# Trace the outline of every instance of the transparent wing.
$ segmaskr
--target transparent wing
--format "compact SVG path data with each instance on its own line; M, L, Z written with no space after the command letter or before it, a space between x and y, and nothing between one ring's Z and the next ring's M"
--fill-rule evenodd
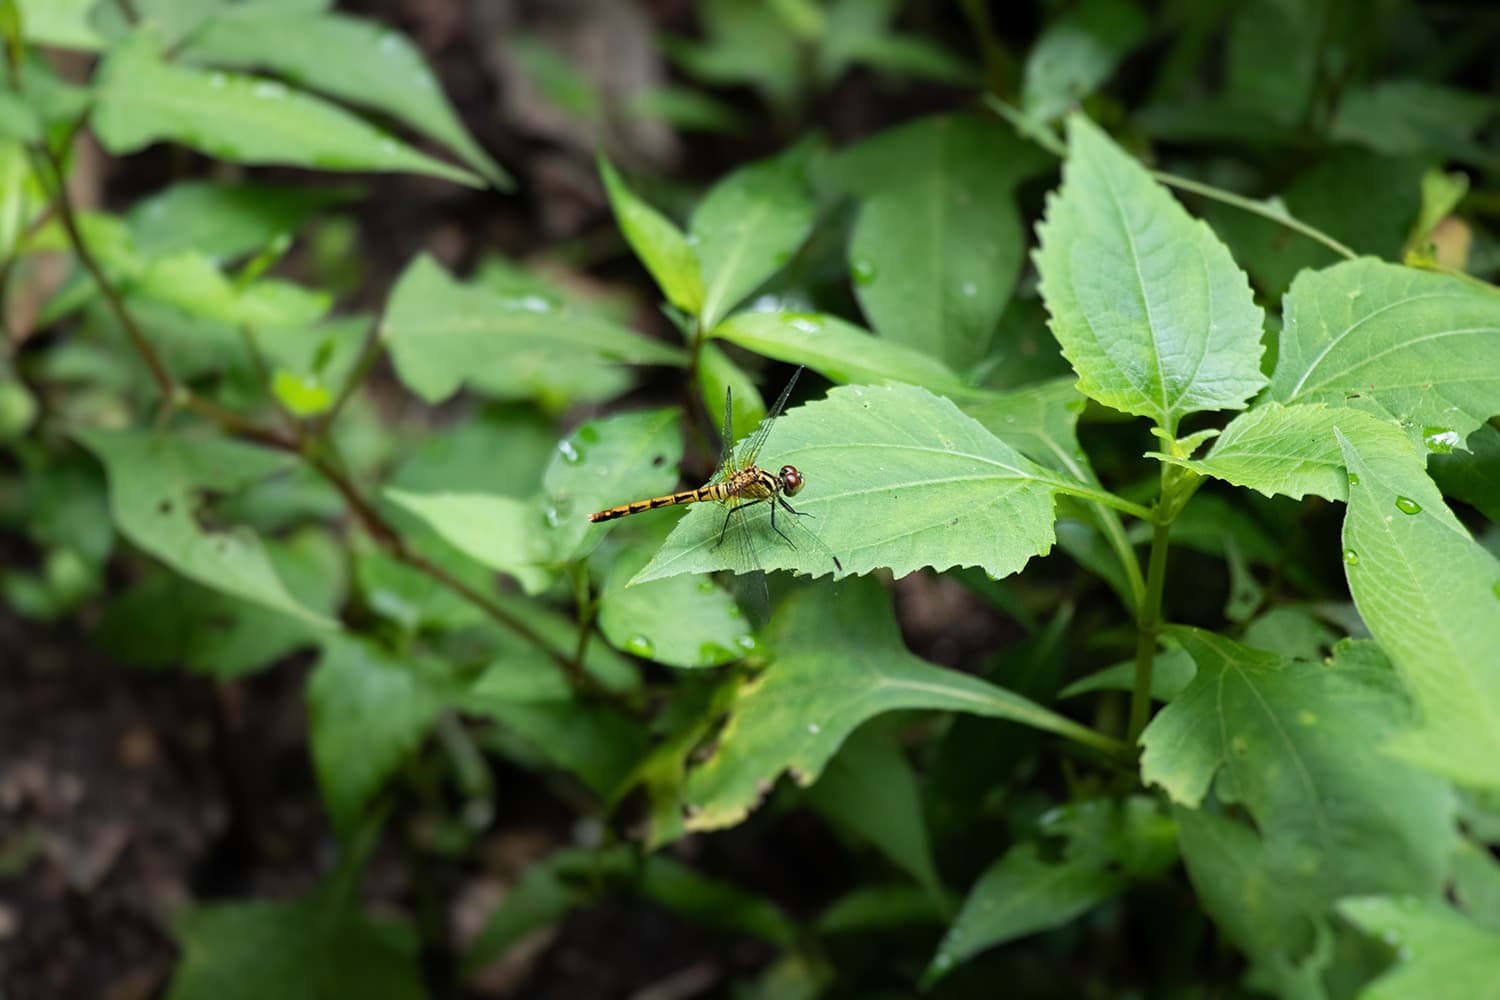
M732 398L732 388L726 385L726 394L725 411L719 448L719 459L715 474L709 482L716 482L728 479L733 473L734 446Z
M756 427L740 450L735 467L741 469L754 465L776 419L781 414L797 380L805 366L799 366L794 372L775 403L770 409L760 424Z

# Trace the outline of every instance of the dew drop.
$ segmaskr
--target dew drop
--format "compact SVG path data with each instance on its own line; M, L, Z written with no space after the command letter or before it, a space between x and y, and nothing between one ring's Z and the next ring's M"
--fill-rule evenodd
M714 592L717 588L711 579L706 577L699 580L697 587L701 593L710 594Z
M287 87L275 81L259 81L252 88L252 95L261 99L281 99L287 95Z
M1309 710L1303 709L1298 712L1298 720L1302 725L1309 726L1315 725L1318 721L1317 715Z
M1500 580L1497 580L1492 586L1492 591L1494 595L1498 598L1500 598Z
M734 652L717 643L711 642L704 642L699 647L697 659L699 664L708 665L726 663L737 658Z
M788 320L789 325L794 329L805 334L816 334L821 332L823 324L817 317L805 314L792 315Z
M552 311L554 305L543 297L536 295L527 295L515 303L520 309L531 312L543 313Z
M221 72L215 72L210 74L208 81L210 87L214 89L223 89L227 84L227 76Z
M754 635L747 633L738 637L735 641L737 646L741 649L747 652L753 652L759 648L759 644Z
M868 286L875 280L877 272L875 264L870 260L863 258L858 258L850 262L852 278L857 285Z
M1349 565L1354 565L1358 563L1359 559L1357 552L1351 548L1346 548L1343 553L1344 562Z
M1422 507L1415 501L1403 496L1398 496L1395 501L1395 504L1400 511L1408 515L1412 515L1422 512Z
M815 735L819 734L821 731L820 725L816 723L809 723L807 728L809 733Z
M1439 427L1424 427L1424 443L1429 450L1438 454L1449 454L1461 443L1459 434L1455 430Z
M550 527L558 527L560 522L560 517L558 509L554 506L548 506L544 512L544 517Z
M1358 486L1360 482L1357 473L1350 471L1348 474L1348 481L1351 486Z
M645 658L653 657L655 651L654 644L650 638L642 634L637 633L630 636L625 640L624 645L626 651L634 655Z
M791 259L791 254L787 251L779 251L773 255L773 262L777 268L784 267Z
M970 298L974 297L977 293L977 287L975 283L971 281L966 281L961 286L961 291L964 296Z
M568 440L559 441L557 448L564 460L570 464L576 464L582 459L582 455L578 449Z

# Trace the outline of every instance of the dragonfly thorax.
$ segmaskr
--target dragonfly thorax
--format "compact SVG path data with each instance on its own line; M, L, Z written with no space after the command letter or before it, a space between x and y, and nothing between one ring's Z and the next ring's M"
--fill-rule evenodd
M789 496L795 496L803 488L804 482L802 474L794 466L786 465L780 469L779 478L782 492Z

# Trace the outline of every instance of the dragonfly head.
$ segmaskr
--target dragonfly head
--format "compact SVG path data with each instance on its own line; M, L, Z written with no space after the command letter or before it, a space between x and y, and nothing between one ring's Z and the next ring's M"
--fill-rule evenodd
M787 496L795 496L803 488L804 482L802 474L794 466L786 465L780 469L779 477L782 490Z

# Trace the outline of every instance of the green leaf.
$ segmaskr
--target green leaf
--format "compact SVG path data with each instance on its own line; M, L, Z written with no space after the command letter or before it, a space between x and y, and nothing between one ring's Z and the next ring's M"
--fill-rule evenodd
M107 151L117 154L131 153L157 141L173 141L222 159L249 164L284 164L342 171L411 171L478 186L477 176L425 155L336 106L294 90L277 81L224 71L204 72L162 62L151 34L142 31L112 51L98 70L98 101L91 123Z
M554 659L510 634L499 634L501 640L493 660L463 693L464 710L496 719L503 728L495 741L507 757L520 764L539 768L544 765L569 771L600 798L614 797L624 784L636 762L646 755L650 739L639 719L602 700L580 699ZM623 663L624 672L601 677L598 652L590 651L590 673L618 691L625 687L621 680L639 681L628 662ZM619 657L601 643L588 643L600 652ZM512 609L511 613L535 628L536 623ZM576 638L574 647L564 651L564 656L575 656L579 647Z
M1359 993L1362 1000L1399 1000L1417 995L1435 1000L1461 1000L1500 994L1500 933L1484 928L1438 901L1371 896L1341 901L1338 911L1356 926L1394 949L1398 965Z
M445 700L440 664L411 658L400 659L364 641L333 636L324 643L322 654L307 684L311 752L333 827L346 836L354 827L365 806L402 760L415 751Z
M222 184L205 181L186 181L166 188L136 203L126 217L137 250L143 257L154 258L185 251L195 251L219 262L257 251L278 238L294 235L318 210L348 200L349 192L257 184Z
M887 566L899 577L928 565L936 569L977 565L996 578L1020 570L1032 556L1048 552L1053 542L1053 493L1059 479L994 437L949 401L912 386L850 386L835 388L825 400L794 409L776 421L760 460L763 467L797 466L807 481L793 506L813 516L795 518L782 511L775 524L790 536L792 545L771 532L768 504L760 504L741 515L758 556L758 567L736 545L718 545L726 514L721 504L699 504L682 519L656 558L636 578L637 583L678 574L729 569L738 573L782 569L818 576L835 571L834 557L843 562L841 575L865 573Z
M1420 204L1420 179L1426 163L1416 158L1392 158L1342 146L1290 180L1278 197L1287 213L1363 254L1398 260ZM1342 257L1321 243L1291 232L1278 221L1253 214L1237 206L1212 203L1205 207L1205 216L1267 296L1280 297L1302 270L1326 267L1338 263Z
M540 37L528 35L509 39L506 45L506 52L523 74L528 85L543 102L550 104L570 116L584 119L597 129L601 129L604 116L604 100L600 89L577 62Z
M334 896L327 892L296 902L257 902L196 907L177 917L173 928L183 950L167 995L169 1000L256 1000L270 995L287 1000L323 1000L338 996L356 996L373 1000L421 1000L425 997L416 936L407 926L386 920L376 922L337 904Z
M1327 961L1314 946L1314 928L1325 924L1328 901L1323 884L1304 879L1295 866L1295 857L1267 849L1252 827L1216 813L1178 808L1174 810L1183 862L1201 905L1227 938L1235 943L1251 959L1251 970L1245 981L1265 991L1286 996L1319 997L1325 995L1321 982L1322 967Z
M318 643L323 631L301 619L226 595L167 572L153 574L112 601L96 633L100 644L128 662L173 668L181 666L220 677L240 676L270 665L298 649ZM344 595L343 553L328 533L310 527L287 538L267 541L265 549L278 575L294 596L312 609L334 616Z
M1403 441L1389 444L1348 439L1338 435L1352 483L1343 532L1345 569L1350 591L1364 621L1390 657L1416 703L1421 726L1398 736L1391 751L1465 784L1500 788L1500 599L1500 560L1476 543L1444 503L1436 487L1424 473L1423 459Z
M628 587L628 581L643 567L671 527L664 518L647 527L641 538L616 557L599 588L598 625L607 640L618 649L678 668L709 668L736 660L757 649L757 642L735 601L708 577L684 575Z
M1471 93L1423 80L1387 78L1362 87L1351 87L1342 95L1328 133L1331 140L1361 144L1389 156L1411 154L1463 160L1494 169L1500 159L1491 149L1475 140L1475 135L1495 114L1497 107L1492 95Z
M746 311L728 318L711 331L711 335L768 357L794 364L805 364L833 380L851 383L879 383L898 381L919 385L940 393L972 396L976 392L961 382L945 364L904 345L869 334L861 328L829 314L813 313Z
M1169 647L1158 651L1154 659L1151 694L1155 701L1169 702L1178 697L1191 681L1196 672L1196 666L1191 656L1179 647ZM1133 689L1136 662L1132 659L1115 664L1082 677L1065 687L1059 694L1059 698L1069 698L1096 691L1107 690L1129 691Z
M116 525L127 538L186 577L223 592L286 613L322 628L334 628L336 623L298 602L278 577L258 536L241 525L225 529L210 525L209 495L238 489L283 468L289 460L284 455L232 441L214 438L193 438L127 430L116 431L82 430L76 435L103 463L109 475L111 511Z
M1395 424L1359 410L1322 404L1287 406L1272 402L1264 403L1236 416L1216 439L1209 454L1201 460L1176 459L1157 453L1152 455L1202 474L1254 489L1269 497L1283 495L1298 499L1312 493L1334 502L1347 499L1348 479L1335 430L1367 443L1384 442L1391 446L1405 440L1403 432Z
M731 419L733 436L737 439L746 438L766 415L767 406L753 378L711 340L703 344L698 366L698 380L705 411L717 415L727 392L732 410Z
M846 830L849 835L870 842L920 884L939 907L949 905L934 860L922 805L922 797L915 771L903 753L895 731L872 723L854 731L828 764L817 781L807 792L808 799L829 821Z
M1276 368L1264 398L1288 404L1323 402L1339 405L1352 398L1406 424L1424 427L1427 435L1452 431L1463 439L1500 408L1500 295L1459 278L1362 258L1315 272L1304 272L1293 284L1284 301L1284 323Z
M680 350L647 339L607 321L563 307L539 296L502 297L480 287L458 283L427 255L421 255L408 266L392 291L382 326L397 372L404 384L429 404L444 401L466 383L478 389L511 385L518 378L543 385L548 368L613 367L619 363L682 364L686 358Z
M18 0L21 16L21 24L25 39L33 44L88 51L97 51L103 47L104 41L89 23L89 14L97 0Z
M1084 117L1069 118L1070 149L1060 193L1050 196L1035 258L1054 334L1079 375L1079 391L1109 407L1153 419L1158 426L1173 432L1182 416L1204 410L1237 409L1266 382L1259 369L1263 315L1253 302L1247 280L1216 236L1204 223L1195 220L1136 162Z
M962 409L999 438L1039 464L1084 482L1097 482L1096 478L1078 443L1077 424L1087 401L1077 390L1075 378L1065 377L964 403Z
M671 492L677 481L676 469L683 456L679 411L673 407L653 410L616 414L582 424L568 438L559 443L543 476L546 523L555 529L554 551L559 559L571 559L583 554L608 529L591 523L589 517L594 511Z
M958 964L991 946L1063 925L1120 892L1127 883L1121 874L1110 870L1095 859L1067 859L1056 862L1042 861L1033 842L1015 846L983 873L970 891L958 916L940 944L921 981L921 988L928 988Z
M673 223L635 195L601 153L599 160L599 169L618 224L625 238L671 304L695 316L702 314L706 295L699 259L688 239Z
M369 21L311 9L300 10L272 4L241 3L222 7L204 29L192 35L180 54L184 60L240 68L265 67L297 85L387 114L457 152L470 166L497 187L509 190L512 180L473 140L444 96L436 77L407 36Z
M1467 452L1454 450L1453 445L1458 436L1434 428L1426 437L1426 445L1433 451L1428 460L1428 468L1432 477L1446 495L1474 506L1494 523L1500 524L1500 431L1494 424L1485 424L1472 433L1466 441Z
M884 133L842 154L838 169L860 196L859 213L850 239L849 258L856 297L874 329L891 343L903 345L964 372L986 355L1021 268L1025 239L1015 199L1015 187L1043 164L1033 148L992 116L953 115L932 117Z
M1287 660L1203 630L1177 626L1167 630L1197 662L1198 672L1185 690L1155 717L1142 735L1141 780L1162 786L1174 802L1196 809L1214 782L1220 800L1239 804L1253 818L1266 851L1295 870L1304 886L1328 899L1357 892L1434 893L1442 883L1453 838L1453 798L1446 784L1402 762L1384 758L1372 767L1370 753L1406 723L1409 713L1390 673L1335 661L1332 666Z
M815 208L804 174L805 150L794 148L778 156L742 167L714 185L697 207L690 220L688 241L696 251L705 288L699 317L704 328L712 329L736 304L787 263L811 230Z
M1041 121L1052 121L1090 95L1111 76L1121 60L1145 38L1148 23L1140 8L1127 0L1087 0L1048 24L1027 55L1022 88L1022 104L1029 116Z
M906 651L892 615L888 596L874 583L850 581L837 588L815 587L799 592L778 610L769 639L778 656L762 675L742 684L729 721L712 756L690 774L687 787L690 829L714 829L740 823L780 773L789 770L802 785L812 784L846 738L861 722L881 713L901 709L959 711L1016 722L1108 750L1115 742L1023 698L968 675L930 665Z
M706 37L704 41L673 37L663 38L663 47L671 60L692 76L706 83L730 85L748 85L761 90L772 104L786 107L793 102L805 74L802 67L803 55L795 37L775 11L774 5L758 0L705 0L695 10Z
M1468 838L1460 839L1454 854L1451 893L1454 900L1471 919L1493 931L1500 932L1500 862L1485 845Z
M513 576L526 594L535 595L548 589L554 578L552 552L542 512L535 502L497 494L445 493L415 493L389 488L384 494L389 500L423 520L455 548L486 567Z

